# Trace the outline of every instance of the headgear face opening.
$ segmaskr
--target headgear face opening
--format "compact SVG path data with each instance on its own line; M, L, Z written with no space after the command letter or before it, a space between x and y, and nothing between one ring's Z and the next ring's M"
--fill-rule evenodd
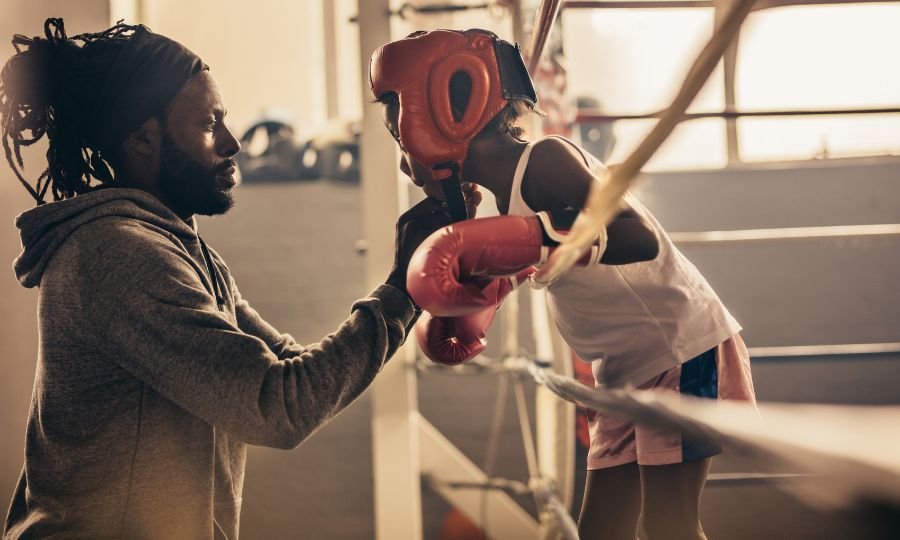
M444 180L447 202L455 219L465 219L465 211L459 186L458 172L462 169L470 141L513 99L525 100L533 106L536 102L536 93L517 46L503 40L485 30L473 29L468 31L438 30L414 33L405 38L382 46L371 57L369 71L372 92L377 98L392 91L398 95L400 108L398 127L401 145L415 158L432 169L435 178ZM454 116L450 98L450 80L459 72L465 73L471 81L471 92L467 107L458 121Z

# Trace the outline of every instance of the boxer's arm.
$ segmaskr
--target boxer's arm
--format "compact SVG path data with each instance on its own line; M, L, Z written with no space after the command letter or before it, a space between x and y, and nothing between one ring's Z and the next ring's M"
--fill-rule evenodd
M548 211L560 227L569 228L579 210L583 207L591 184L597 180L596 176L588 167L580 153L571 144L556 138L547 138L535 146L523 181L522 194L527 204L535 211ZM627 206L607 227L608 241L601 263L615 265L651 260L656 257L659 248L656 234L637 212Z

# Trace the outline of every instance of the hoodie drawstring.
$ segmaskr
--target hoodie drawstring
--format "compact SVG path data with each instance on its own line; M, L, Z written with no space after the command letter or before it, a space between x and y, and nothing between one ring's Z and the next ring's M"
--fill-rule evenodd
M215 296L217 305L220 310L224 309L225 302L222 293L222 286L220 285L219 276L205 243L199 235L197 237L200 243L201 249L213 287L213 291Z

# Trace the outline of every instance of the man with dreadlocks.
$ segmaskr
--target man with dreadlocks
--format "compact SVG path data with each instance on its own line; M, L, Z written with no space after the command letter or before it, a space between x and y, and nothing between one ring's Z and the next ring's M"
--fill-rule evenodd
M14 36L16 52L0 72L0 117L5 158L39 205L16 218L24 248L14 267L24 287L39 287L40 350L26 437L25 464L4 526L4 538L64 537L91 538L237 538L247 443L292 449L359 395L405 339L418 311L406 293L405 273L409 257L424 237L450 221L437 202L427 199L399 218L395 264L385 283L353 305L349 319L319 343L305 347L271 327L242 299L223 259L199 238L193 215L222 214L231 207L235 155L241 147L223 123L223 101L207 66L185 47L142 26L117 25L100 33L67 37L61 19L47 19L44 37ZM47 167L33 185L25 179L20 148L48 138Z

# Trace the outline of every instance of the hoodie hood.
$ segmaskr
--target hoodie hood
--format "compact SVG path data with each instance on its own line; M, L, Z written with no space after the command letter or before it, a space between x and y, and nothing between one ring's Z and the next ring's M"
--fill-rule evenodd
M121 188L105 188L68 199L39 206L23 213L16 218L15 223L20 232L23 250L14 262L14 270L18 280L24 287L30 288L39 285L43 272L57 250L77 228L98 219L113 216L131 218L146 222L170 232L186 243L197 242L196 224L192 217L190 224L186 223L155 197L142 190Z

